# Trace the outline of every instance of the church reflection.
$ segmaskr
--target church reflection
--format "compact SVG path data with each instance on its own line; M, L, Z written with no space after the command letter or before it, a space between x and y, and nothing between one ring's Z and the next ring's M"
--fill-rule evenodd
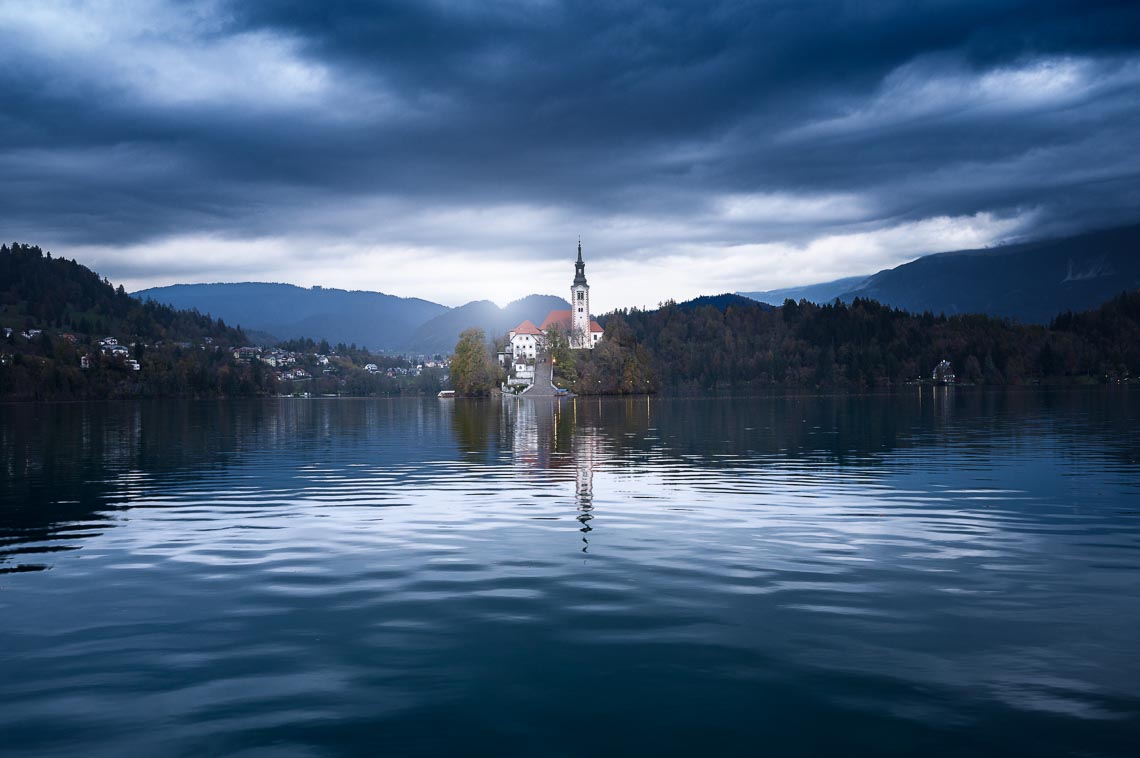
M602 435L596 424L598 420L596 413L585 411L587 401L571 398L536 401L522 400L507 403L506 421L511 427L516 475L522 478L573 482L573 505L584 552L589 552L590 534L594 529L594 474L602 458Z
M597 429L591 426L577 426L577 399L573 403L576 433L573 438L572 453L575 463L575 503L578 513L575 518L581 525L579 530L582 534L582 552L588 552L589 544L588 535L593 529L590 523L593 519L594 501L593 485L594 471L597 464L600 445Z

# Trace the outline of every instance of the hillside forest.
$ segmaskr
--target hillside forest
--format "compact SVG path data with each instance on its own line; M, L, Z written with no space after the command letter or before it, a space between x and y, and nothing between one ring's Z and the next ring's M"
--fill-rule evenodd
M1047 325L1027 325L983 315L942 316L929 313L913 314L865 299L821 305L788 300L778 309L728 296L721 302L694 307L670 302L655 310L618 310L604 317L605 339L593 350L569 350L564 341L555 341L557 380L578 394L619 394L652 391L691 392L736 388L789 388L854 391L892 388L930 379L933 368L945 359L953 365L959 384L1002 385L1123 383L1133 381L1140 364L1140 292L1130 292L1087 312L1060 314Z

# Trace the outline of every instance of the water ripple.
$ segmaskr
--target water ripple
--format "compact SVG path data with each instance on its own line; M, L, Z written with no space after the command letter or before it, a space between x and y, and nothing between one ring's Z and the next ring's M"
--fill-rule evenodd
M1140 607L1134 585L1140 565L1140 471L1134 406L1128 395L959 395L935 398L792 398L491 403L388 400L48 407L34 425L19 408L0 412L5 470L33 472L0 491L0 611L3 615L0 730L9 755L210 753L304 755L391 751L407 755L490 751L500 755L655 752L675 755L710 749L710 733L726 753L828 754L999 753L1128 755L1140 740L1140 664L1134 650Z

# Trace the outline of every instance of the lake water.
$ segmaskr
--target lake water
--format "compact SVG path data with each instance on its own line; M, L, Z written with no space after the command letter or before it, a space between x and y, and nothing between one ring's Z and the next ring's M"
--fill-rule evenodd
M1140 396L1125 390L1003 393L925 388L893 397L721 399L579 399L575 401L305 400L0 406L0 752L7 756L633 755L1137 755L1140 737Z

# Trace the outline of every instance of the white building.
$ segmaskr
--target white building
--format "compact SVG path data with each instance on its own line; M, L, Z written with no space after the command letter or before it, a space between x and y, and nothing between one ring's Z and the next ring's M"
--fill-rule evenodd
M544 333L529 320L523 322L508 333L509 347L509 352L513 354L516 364L521 359L535 359L542 346Z
M557 328L568 336L571 347L577 349L592 349L602 340L604 330L591 316L589 300L589 288L584 271L585 266L582 256L581 242L579 240L577 260L575 264L575 275L571 288L571 309L552 310L538 328L529 319L509 332L509 350L516 358L534 358L541 349L545 337L551 328Z
M584 271L585 266L582 256L581 240L578 242L578 256L575 265L575 276L571 289L571 332L570 339L572 347L585 348L593 348L597 341L593 338L592 327L594 323L591 318L589 304L589 288ZM598 340L601 335L601 329L599 325Z

